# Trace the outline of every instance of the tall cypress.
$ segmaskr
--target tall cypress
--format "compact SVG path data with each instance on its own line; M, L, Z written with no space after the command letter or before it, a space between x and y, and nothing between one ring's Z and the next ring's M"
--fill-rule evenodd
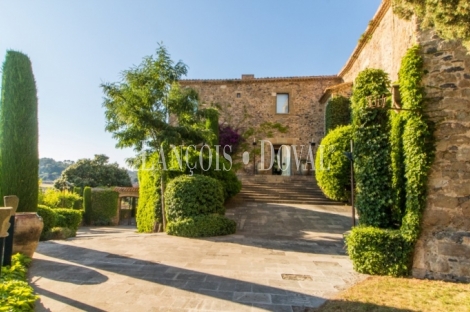
M3 67L0 107L0 202L3 202L3 195L18 195L19 201L18 212L32 212L37 211L38 195L38 106L37 91L31 63L28 56L20 52L9 50L6 55Z

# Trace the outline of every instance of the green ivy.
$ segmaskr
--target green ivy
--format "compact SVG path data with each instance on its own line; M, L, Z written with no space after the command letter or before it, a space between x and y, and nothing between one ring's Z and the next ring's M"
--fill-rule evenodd
M152 168L150 161L146 166L142 166L139 170L138 174L139 182L139 197L136 218L137 228L139 232L148 233L154 232L156 224L162 223L161 196L161 176L159 171Z
M351 186L350 177L350 162L343 152L350 151L350 142L352 138L352 125L347 126L340 126L328 133L322 140L319 149L316 154L315 167L315 174L318 185L328 198L339 201L348 201L350 197L350 190Z
M392 147L391 155L393 172L392 181L394 205L394 218L401 216L401 227L397 230L392 230L361 226L353 229L346 239L349 254L356 270L363 273L402 276L409 274L411 268L414 246L419 236L421 219L425 205L428 174L434 157L433 125L423 112L425 95L421 82L423 71L423 62L419 46L414 46L408 50L402 61L399 76L400 91L403 111L397 115L392 111L390 140Z
M434 29L442 38L450 40L461 39L470 52L470 6L467 0L448 0L444 1L428 0L393 0L392 4L394 13L405 19L409 19L414 15L418 16L421 22L421 26L425 29Z
M326 135L332 130L339 126L347 125L351 123L351 115L350 106L351 104L349 99L345 97L341 96L335 96L330 99L326 107L325 118L325 123Z
M389 95L390 82L387 73L379 69L366 69L359 74L354 83L352 102L353 124L354 156L354 166L356 186L356 204L361 224L383 228L389 227L391 222L392 195L391 190L390 150L388 114L386 110L371 108L370 101L383 98Z

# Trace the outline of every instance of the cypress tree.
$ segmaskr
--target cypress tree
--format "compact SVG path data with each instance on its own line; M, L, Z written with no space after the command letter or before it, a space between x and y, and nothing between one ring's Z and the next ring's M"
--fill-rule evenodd
M38 117L37 113L38 107L37 90L30 60L26 54L9 50L6 55L2 70L3 70L0 106L0 202L3 202L3 195L18 195L19 201L18 212L32 212L37 211L38 197Z

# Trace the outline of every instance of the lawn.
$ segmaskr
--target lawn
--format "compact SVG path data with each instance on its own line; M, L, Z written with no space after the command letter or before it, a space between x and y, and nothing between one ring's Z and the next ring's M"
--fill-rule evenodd
M362 311L443 311L447 312L454 311L462 312L466 311L470 311L470 284L445 282L441 281L422 280L409 278L377 277L373 276L357 284L351 288L341 293L335 298L327 302L322 306L314 311L322 312L341 311L355 312Z

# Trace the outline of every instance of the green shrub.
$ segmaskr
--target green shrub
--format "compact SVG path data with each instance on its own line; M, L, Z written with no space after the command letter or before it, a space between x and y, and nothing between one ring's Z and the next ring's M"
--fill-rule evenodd
M109 225L112 223L112 219L117 216L118 211L118 207L119 193L111 189L93 188L91 194L91 224L96 225Z
M20 199L17 212L35 212L38 204L38 171L39 167L38 150L38 103L36 85L30 59L24 53L8 50L3 64L0 106L0 203L4 202L3 197L7 195L16 195Z
M151 169L150 166L140 168L138 173L139 183L139 197L136 218L137 228L139 232L149 233L154 231L156 224L162 223L161 198L161 193L160 184L161 186L160 174L158 171Z
M193 173L211 177L219 181L223 187L224 199L225 201L239 193L241 189L242 185L240 181L233 170L223 170L231 168L230 164L226 159L221 156L219 158L219 164L217 165L216 151L211 149L212 157L210 165L208 151L205 147L203 157L203 168L208 170L202 170L200 164L199 151L195 151L194 149L189 149L188 154L188 160L190 164L197 164L198 168L193 170ZM168 173L170 180L184 174L192 174L191 170L186 166L180 171L173 153L170 153L170 161L169 159L170 168L175 169ZM182 152L185 158L186 152L186 148L182 148Z
M210 214L208 215L201 215L169 222L167 226L167 233L171 235L187 237L202 237L226 235L235 233L236 229L236 222L218 214Z
M341 96L335 96L330 99L326 107L325 116L325 129L326 129L325 133L327 134L339 126L343 126L347 125L351 123L351 115L350 106L351 104L349 99L345 97Z
M339 201L347 201L350 197L351 185L350 181L351 173L351 167L350 162L343 152L350 151L350 142L352 138L352 126L348 126L340 126L328 133L321 142L320 148L316 154L315 173L318 185L328 198Z
M413 249L413 244L409 243L401 234L400 230L390 230L371 227L354 227L350 234L346 236L346 243L349 256L353 262L354 268L357 272L368 274L400 276L404 276L409 274L409 269L411 262L410 253Z
M55 226L68 228L74 232L76 232L82 220L82 216L83 212L80 210L71 209L63 208L57 208L53 210L57 213L58 217Z
M216 213L222 215L225 213L223 193L222 187L218 181L212 178L200 175L192 176L181 176L172 180L167 186L165 193L165 201L166 217L168 221L174 221L195 216Z
M42 202L39 203L52 208L62 207L65 208L71 208L80 209L81 207L82 198L78 194L67 191L60 191L53 188L46 190L41 198Z
M388 111L385 109L369 107L370 101L382 99L389 95L390 82L387 73L379 69L366 69L357 76L354 85L352 101L353 123L354 157L354 168L356 187L356 195L355 200L361 224L386 228L391 225L392 198L391 183L391 170Z
M83 202L84 216L84 220L86 224L91 224L91 215L92 211L91 200L91 187L85 187L83 193Z
M43 229L41 233L41 240L45 240L48 238L47 236L51 229L56 225L58 217L58 215L55 210L44 205L38 205L37 213L43 220L43 225L44 223Z
M28 258L20 254L15 254L12 258L12 266L1 267L0 288L0 311L34 311L35 303L39 298L34 292L33 288L27 283L27 268L31 260Z
M75 237L76 235L76 231L67 227L53 227L49 233L48 238L48 239L57 240L63 240L71 237Z
M399 117L392 113L391 122L392 126L391 137L392 152L391 156L393 173L392 179L394 206L394 219L401 217L401 226L399 230L392 230L368 227L360 227L353 229L352 233L346 239L348 251L356 270L363 273L402 276L409 274L411 268L414 246L419 236L421 219L426 201L427 180L430 167L434 156L433 133L433 125L428 122L426 115L422 113L424 106L424 92L421 82L423 71L423 64L419 46L413 46L406 54L402 61L399 75L400 92L402 100L402 107L407 111L401 111Z

